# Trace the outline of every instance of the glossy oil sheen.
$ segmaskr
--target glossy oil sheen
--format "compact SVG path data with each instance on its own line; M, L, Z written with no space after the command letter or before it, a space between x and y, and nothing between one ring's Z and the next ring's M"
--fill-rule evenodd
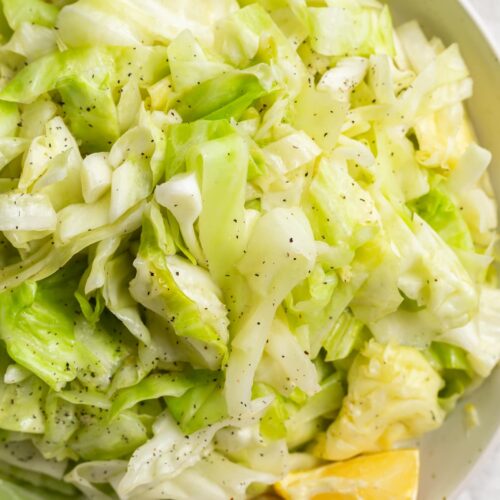
M497 197L500 201L500 66L498 53L488 39L479 17L462 2L455 0L388 0L396 24L416 18L429 36L438 36L447 44L457 41L474 80L474 96L467 105L481 144L493 153L491 176ZM422 464L419 500L440 500L445 497L451 500L480 459L487 459L486 450L493 442L500 426L500 368L497 368L490 378L452 413L441 429L426 436L421 442L421 458ZM463 407L467 403L473 403L479 411L481 425L471 430L466 430Z

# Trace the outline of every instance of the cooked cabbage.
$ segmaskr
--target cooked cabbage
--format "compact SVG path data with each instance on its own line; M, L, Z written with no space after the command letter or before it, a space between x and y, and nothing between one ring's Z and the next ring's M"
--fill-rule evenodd
M0 497L54 499L84 497L95 499L245 499L259 495L293 469L392 447L437 428L463 395L490 374L500 360L500 293L496 286L497 208L487 170L492 155L478 144L463 104L473 93L473 82L458 46L427 39L415 21L394 29L389 8L374 0L1 0L0 21Z

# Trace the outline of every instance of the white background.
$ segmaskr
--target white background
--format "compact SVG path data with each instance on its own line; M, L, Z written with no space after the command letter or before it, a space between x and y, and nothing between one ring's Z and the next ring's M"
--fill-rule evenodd
M463 491L457 496L456 500L500 500L500 441L481 461L479 465L467 482ZM464 0L477 10L485 21L486 27L495 40L496 44L500 47L500 0ZM500 127L499 129L499 141L500 139Z

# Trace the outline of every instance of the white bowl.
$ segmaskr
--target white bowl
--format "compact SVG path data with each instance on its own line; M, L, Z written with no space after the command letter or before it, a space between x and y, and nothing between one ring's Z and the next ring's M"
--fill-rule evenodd
M500 188L500 58L486 32L483 21L465 1L449 0L388 0L396 24L416 18L428 36L437 35L446 43L458 42L462 53L474 80L474 96L467 105L481 144L493 153L493 163L491 167L492 180L499 200ZM440 429L424 437L421 443L422 468L419 500L439 500L457 493L465 479L493 443L500 427L500 406L498 396L500 392L500 368L497 368L486 382L457 407ZM465 428L463 405L470 402L474 404L479 412L481 425L469 431Z

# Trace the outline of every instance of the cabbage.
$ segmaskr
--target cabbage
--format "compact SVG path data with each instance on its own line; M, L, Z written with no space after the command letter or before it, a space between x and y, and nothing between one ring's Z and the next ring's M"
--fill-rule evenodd
M156 187L155 194L155 198L158 203L169 210L175 218L177 222L185 244L189 250L190 254L199 262L204 262L207 260L203 254L200 244L194 230L194 225L198 219L202 209L202 198L196 174L193 172L189 173L176 174L166 182Z
M266 347L266 353L280 365L287 379L291 385L300 389L306 394L310 396L319 391L316 369L306 353L302 348L298 341L289 330L286 324L276 319L272 326L269 338Z
M474 283L460 261L458 257L436 232L414 212L412 220L406 220L407 213L403 211L401 215L383 199L379 198L381 213L390 240L397 250L394 266L400 266L399 271L391 277L391 286L398 288L409 300L401 303L402 307L385 315L366 318L375 337L382 342L393 340L409 345L426 347L434 337L450 328L464 326L475 314L478 303L478 297ZM409 329L405 332L401 327L404 323Z
M86 141L89 148L99 148L108 146L108 141L115 141L118 137L118 126L116 120L116 110L110 89L102 88L106 80L111 79L114 63L113 59L109 53L92 49L52 53L35 61L22 70L1 93L0 98L9 101L29 103L46 92L56 89L60 91L72 130L80 138ZM96 112L92 113L95 108Z
M68 279L74 282L76 269L69 272L64 270L45 281L39 284L27 282L11 292L3 292L0 298L3 327L2 332L2 339L5 343L10 356L20 364L26 367L55 389L60 389L68 382L76 378L76 356L74 350L73 312L74 302L70 296L60 288L60 283L65 282L69 289L71 285ZM66 354L61 358L61 352ZM63 304L58 303L62 300Z
M23 470L34 475L40 474L49 479L60 480L63 478L64 472L67 466L67 461L46 460L37 450L31 441L26 439L18 440L15 439L9 442L3 442L0 448L0 460L10 466Z
M132 46L142 44L152 45L156 42L168 42L187 29L192 30L204 40L209 41L213 37L211 27L216 21L237 9L237 4L231 0L210 0L204 3L202 9L194 0L178 5L175 0L162 1L150 0L144 9L127 0L118 0L106 6L97 0L81 0L63 8L57 22L61 38L68 46L105 45L113 45Z
M90 411L87 416L88 422L79 428L72 437L69 444L71 449L84 460L109 460L119 458L130 455L131 452L147 441L148 437L147 429L141 421L140 417L136 414L124 412L108 423L106 412L100 412L93 414Z
M107 500L111 497L98 488L108 483L115 485L118 483L126 469L126 461L122 460L106 460L104 461L93 461L81 463L71 470L65 477L66 481L75 485L84 494L89 498L97 500Z
M323 456L331 460L343 460L365 452L371 452L390 447L397 442L417 437L440 426L444 418L444 412L439 406L437 396L443 384L442 380L420 352L413 348L379 344L371 340L358 355L349 371L348 378L348 392L338 416L327 432L325 442L318 448Z
M320 390L301 405L290 412L289 417L285 423L287 442L290 449L297 448L310 441L323 426L325 419L330 420L332 416L336 414L340 408L345 394L341 378L337 373L328 377L322 381Z
M0 288L4 290L13 288L20 283L33 278L39 280L48 277L61 268L76 254L103 239L107 237L112 237L119 234L126 235L136 230L140 225L141 218L144 205L140 204L113 224L108 224L94 229L86 227L83 233L65 243L58 242L51 240L36 248L34 252L27 259L10 263L0 273ZM71 207L71 212L74 216L78 211ZM83 221L83 225L89 224L89 221Z
M108 154L96 153L95 154L89 155L83 160L81 173L82 193L86 203L94 203L100 198L110 189L112 180L112 170L107 160Z
M111 196L109 202L109 216L110 222L114 222L145 198L150 194L152 185L151 171L144 161L131 161L127 160L113 171L111 179Z
M47 196L43 194L39 194L17 193L13 192L0 195L0 230L5 231L54 231L57 223L57 216L51 203Z
M0 427L7 430L35 434L45 433L45 418L41 403L42 402L47 390L46 386L38 383L35 377L30 377L26 380L9 384L2 383L0 390L0 395L2 407L0 414Z
M472 142L467 148L457 164L456 167L450 175L448 180L448 184L451 189L456 192L461 192L475 186L484 174L491 160L491 153L483 148Z
M0 465L2 477L0 484L0 493L12 495L16 498L32 500L37 498L62 500L76 494L76 489L62 481L62 472L67 462L62 462L61 466L51 460L52 470L39 466L43 459L28 441L6 443L8 447L1 450L2 458ZM9 448L13 449L9 457Z
M454 345L444 342L433 342L430 347L427 353L427 358L442 377L445 383L439 394L439 400L442 407L447 411L453 410L458 400L470 386L474 378L474 371L471 364L468 360L466 351Z
M111 325L105 316L101 323L92 325L81 317L76 299L61 289L61 283L65 283L69 290L76 291L82 266L80 262L67 266L51 277L37 283L27 282L11 292L4 292L1 296L2 317L9 318L5 320L2 336L11 357L42 379L53 389L60 390L64 385L77 377L83 382L93 387L104 389L108 386L111 378L123 359L120 339L110 334ZM57 355L64 350L65 357Z
M191 122L200 119L216 119L232 118L239 119L244 111L257 99L266 93L255 75L242 73L223 73L192 88L182 93L175 108L184 121Z
M14 482L4 479L0 479L0 493L6 497L22 500L50 500L48 499L60 500L68 497L67 496L58 494L53 491L44 489L39 487L32 487Z
M250 405L252 381L266 342L275 312L280 303L296 284L306 277L312 268L316 251L312 232L309 223L302 211L277 208L261 217L256 223L250 236L246 253L238 265L238 270L246 277L248 285L254 297L253 302L242 320L239 328L232 342L232 351L228 362L225 391L228 410L232 415L242 413Z
M189 378L194 381L184 394L169 394L166 398L167 407L174 418L175 418L183 432L190 434L227 418L227 411L222 390L222 381L220 377L215 377L211 374L200 371L202 373L195 373Z
M130 285L131 295L136 301L172 322L176 334L196 340L195 346L214 349L218 356L214 363L220 364L227 354L228 325L226 308L220 300L220 292L208 273L204 269L194 265L182 258L174 255L173 242L157 206L152 205L145 217L139 252L134 264L137 273ZM210 360L209 364L211 368L215 368Z
M473 369L482 377L487 377L498 362L500 358L500 351L498 347L498 330L496 320L498 316L498 311L496 306L499 295L496 289L486 287L481 290L479 302L479 309L477 314L473 317L471 321L462 327L446 331L438 338L441 340L457 346L462 347L465 351Z
M29 23L44 26L53 27L56 21L59 10L56 6L47 3L42 0L30 0L26 1L16 0L6 0L2 2L3 4L3 12L10 27L15 31L23 23Z
M307 133L316 143L320 147L327 152L330 152L336 144L349 107L349 103L339 99L336 92L328 87L318 85L316 88L314 84L309 81L303 87L298 95L290 112L291 117L294 127Z
M3 168L10 163L10 162L18 157L25 151L27 144L26 140L22 138L13 137L11 138L4 138L0 139L0 169Z
M58 222L54 236L56 241L62 245L68 244L72 240L83 234L107 225L110 221L107 209L110 203L109 196L92 204L75 203L68 206L61 210L58 214Z
M133 276L130 257L125 253L106 263L104 269L105 276L102 291L103 298L107 308L122 322L131 333L141 341L147 344L150 338L149 332L142 320L136 303L133 299L128 289L128 284L131 280Z
M428 193L414 202L415 210L441 237L447 244L454 248L472 251L474 246L471 234L458 206L444 189L436 187Z
M0 108L2 112L2 116L0 120L0 135L3 139L3 137L11 137L16 135L18 123L19 123L20 115L19 108L16 104L2 101L0 104Z
M67 459L76 459L77 455L69 448L68 442L71 437L78 428L79 424L76 414L76 408L72 405L54 393L49 393L46 398L44 411L46 416L45 425L45 431L43 435L33 441L34 443L46 459L55 459L59 461Z
M168 497L174 500L181 500L203 496L208 500L217 500L225 498L243 498L250 484L257 483L270 485L274 483L280 476L251 468L237 462L233 462L220 453L213 452L202 458L192 466L184 470L177 476L170 478L166 478L150 490L140 490L141 497L148 499L164 498Z
M324 343L324 347L326 351L326 355L325 359L328 361L334 361L347 358L352 352L359 349L363 339L364 325L358 319L353 317L347 310L340 317L332 330L328 335Z
M161 62L166 53L160 48L152 48L140 50L109 48L81 48L58 53L54 52L33 62L21 71L15 77L0 94L1 99L11 102L30 103L46 92L57 89L64 103L63 107L72 132L83 142L86 149L97 151L108 148L119 136L118 116L112 90L122 86L133 76L132 70L143 83L154 80L165 73L165 59Z
M436 54L419 25L416 21L410 21L397 28L397 32L398 38L404 51L415 71L420 72L426 68L436 57Z
M318 83L318 88L331 90L339 101L345 101L349 102L352 93L355 89L363 80L366 74L368 67L368 62L366 58L358 57L347 57L339 61L335 67L325 72Z
M22 112L21 116L22 122L17 121L16 126L21 125L19 132L19 136L24 137L31 140L40 135L43 135L46 123L50 121L56 114L58 109L55 103L50 100L47 96L43 96L30 104L22 106Z
M25 191L41 192L47 194L56 211L70 204L82 201L81 172L82 159L75 139L61 117L55 117L45 124L45 134L33 140L25 158L20 180L19 187Z
M200 179L202 208L198 221L199 239L209 270L216 280L221 283L226 275L232 271L235 265L242 258L245 247L245 191L249 158L248 148L244 140L235 134L227 137L210 141L190 151L190 155L187 161L187 168L197 173ZM213 220L217 220L218 224L214 227Z
M286 136L263 147L262 150L267 162L276 170L282 173L289 172L308 164L316 159L320 155L321 151L319 147L314 143L308 135L301 131Z
M392 23L388 7L381 8L363 7L359 1L352 2L341 2L329 2L330 6L321 8L313 7L309 8L309 14L311 29L311 35L310 42L313 49L320 54L330 56L339 56L344 54L361 55L367 55L381 53L393 55Z
M120 495L142 494L146 493L151 485L156 486L198 463L202 457L207 455L213 447L211 440L217 431L229 426L242 427L253 423L257 420L268 402L264 400L256 400L248 411L248 417L223 420L213 425L204 428L190 435L184 435L169 414L160 415L154 427L154 437L144 445L136 450L127 467L127 472L118 485L118 491ZM154 449L155 454L151 455Z
M285 423L289 417L289 413L286 407L284 398L273 391L273 389L265 384L258 383L253 386L252 395L254 397L261 397L270 396L275 398L262 417L259 426L259 432L265 440L266 439L276 441L282 440L287 434Z
M345 163L322 160L309 189L310 203L310 218L313 222L313 229L317 240L325 242L334 247L352 252L372 238L378 230L379 224L378 215L375 209L370 194L363 190L349 175Z
M499 303L496 272L497 210L488 170L492 155L479 145L465 108L474 85L458 45L427 38L415 21L394 28L389 8L375 0L145 0L139 3L131 0L1 0L0 13L0 497L33 498L90 498L241 499L259 497L289 472L397 446L439 426L461 398L488 377L500 360Z
M246 67L253 61L270 65L271 76L265 79L267 88L274 83L286 88L293 97L299 92L304 80L305 71L303 65L292 44L262 7L254 3L243 8L221 21L215 35L215 45L228 62L237 67Z
M56 46L56 40L54 31L49 28L35 24L23 22L17 29L7 44L3 45L1 50L14 53L24 57L30 62L55 50Z
M199 120L192 123L173 124L167 131L167 140L165 161L167 165L165 175L167 181L174 175L181 172L185 169L186 161L191 149L207 141L225 137L233 132L233 128L227 120Z
M114 418L125 410L135 406L137 403L151 399L155 399L168 396L178 398L191 388L198 383L197 375L190 376L182 374L170 376L157 374L153 374L144 379L138 384L132 387L124 389L117 393L111 409L111 418Z

